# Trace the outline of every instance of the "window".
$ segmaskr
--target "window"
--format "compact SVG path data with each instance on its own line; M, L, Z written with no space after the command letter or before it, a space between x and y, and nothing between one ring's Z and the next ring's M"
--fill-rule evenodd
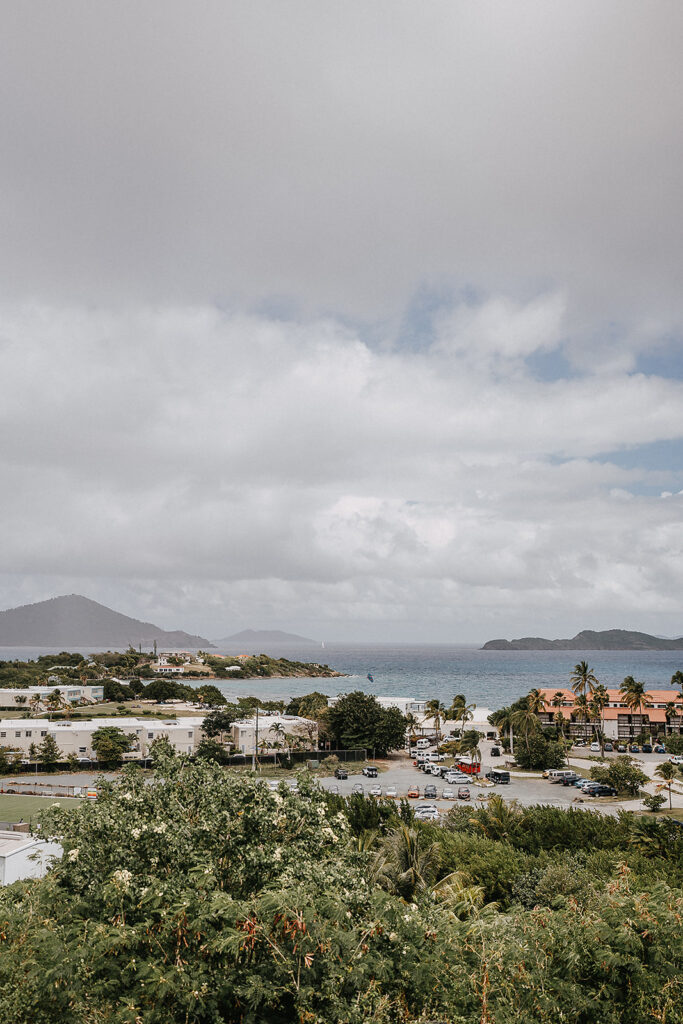
M21 732L20 731L16 731L15 733L15 737L18 738L22 737L21 736Z
M147 737L150 740L154 738L154 734L152 732L148 732Z
M79 747L79 753L84 754L86 753L86 747Z
M6 731L2 731L1 733L0 731L0 738L5 738L7 734L6 735Z
M188 731L188 736L191 740L193 737L193 733L192 731Z
M27 730L25 733L26 738L27 737L31 737L32 736L32 732L31 730Z
M46 730L42 730L40 734L42 738L43 737L46 736L47 732Z

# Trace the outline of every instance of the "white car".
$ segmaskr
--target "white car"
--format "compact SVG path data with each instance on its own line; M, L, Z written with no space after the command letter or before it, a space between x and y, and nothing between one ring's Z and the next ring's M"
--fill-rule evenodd
M589 748L591 752L600 752L600 744L597 742L592 742Z
M397 798L397 786L393 785L386 788L386 797L389 798L393 798L393 799Z
M671 755L668 760L673 764L679 765L683 765L683 755Z
M437 806L434 804L419 804L415 810L415 817L419 820L427 821L430 820L438 820L439 814Z
M450 771L445 776L445 781L452 785L469 784L471 781L471 777L467 774L456 771Z
M456 798L455 791L451 788L444 788L442 792L442 799L449 800L453 800Z

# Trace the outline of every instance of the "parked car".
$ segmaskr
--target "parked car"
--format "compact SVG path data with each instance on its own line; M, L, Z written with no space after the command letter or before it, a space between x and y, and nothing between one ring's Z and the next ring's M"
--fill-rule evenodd
M432 784L426 784L424 790L424 795L425 799L437 799L437 789L436 785Z
M419 798L420 794L419 787L415 785L411 785L408 790L407 793L408 798Z
M617 744L616 750L620 753L626 753L627 750L626 745L622 744Z
M656 744L654 747L654 752L657 753L666 753L666 749L664 745L662 744Z
M329 787L328 792L332 794L339 795L339 789L338 785L334 784Z
M416 807L415 814L416 819L424 821L434 820L438 820L439 814L437 806L434 804L421 804Z
M352 794L356 794L363 795L364 791L362 784L358 783L355 783L352 788Z
M492 746L490 753L491 757L497 757L501 756L500 748L497 746Z
M362 770L362 774L367 777L372 778L378 778L378 769L373 765L366 765Z
M393 785L386 788L386 796L393 799L397 798L397 786Z
M679 765L683 765L683 755L670 755L669 759L672 764Z
M594 787L590 787L587 791L589 796L617 796L617 790L609 785L601 784Z
M584 777L578 776L574 781L574 782L570 784L577 788L582 788L583 784L589 781Z
M376 784L371 786L369 791L369 795L373 797L382 797L382 790L380 784Z
M467 801L471 799L471 795L470 790L467 786L462 786L458 788L457 795L459 800L465 800Z
M562 779L562 785L566 787L573 786L580 777L577 773L572 773L571 775L567 776Z
M449 800L454 800L456 797L455 791L452 788L446 787L442 791L442 799Z
M600 752L600 745L599 743L594 741L590 744L590 748L589 748L591 752Z
M642 752L645 753L652 753L653 751L652 745L648 743L646 743L642 745Z
M614 748L612 743L608 742L607 741L604 745L604 751L607 752L613 752Z
M471 783L471 777L463 773L456 770L449 770L444 777L446 782L452 785Z
M334 777L339 780L344 780L348 779L348 772L346 768L340 766L336 768L334 773Z
M632 743L629 747L630 752L633 753L638 753L640 752L640 748L637 743Z
M431 745L430 741L426 738L422 738L418 739L416 745L418 749L423 750L427 748Z
M574 741L573 746L578 747L585 747L586 745L586 741L582 739L578 739Z

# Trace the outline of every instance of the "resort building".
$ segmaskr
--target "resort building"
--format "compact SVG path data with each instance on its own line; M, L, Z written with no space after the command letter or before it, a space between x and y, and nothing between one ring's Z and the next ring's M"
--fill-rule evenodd
M30 710L32 704L46 704L57 691L63 702L67 702L75 705L83 702L92 703L102 702L104 698L104 690L103 685L64 684L57 685L31 686L22 689L18 688L0 688L0 710L13 710L17 708Z
M601 723L606 740L629 741L641 733L651 736L663 736L670 733L681 733L683 729L683 705L679 691L674 689L654 689L647 692L642 707L632 709L624 702L624 696L619 689L608 689L608 702L597 719L587 721L580 708L576 707L576 696L571 689L545 688L540 690L545 700L545 709L537 714L542 725L551 725L556 723L560 711L572 737L590 737ZM559 693L563 698L559 704Z
M128 718L101 718L85 721L51 721L47 719L0 719L0 747L18 752L27 758L32 744L37 748L47 735L51 735L66 758L71 754L79 758L95 759L96 755L92 747L92 734L97 730L106 726L119 728L133 740L130 753L124 756L132 760L148 756L150 745L158 738L165 737L179 753L193 754L203 736L202 729L204 717L188 717L171 720Z
M274 750L301 749L316 750L318 745L318 723L302 717L270 712L259 712L258 719L254 716L234 722L232 726L232 738L235 751L249 756L256 751L258 729L258 751Z

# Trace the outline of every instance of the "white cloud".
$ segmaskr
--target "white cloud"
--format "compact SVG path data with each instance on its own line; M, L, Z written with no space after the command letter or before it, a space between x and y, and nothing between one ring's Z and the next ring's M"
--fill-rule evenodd
M496 615L509 624L533 613L567 615L572 608L610 621L627 611L673 608L683 575L678 498L640 496L641 486L666 485L669 476L632 470L587 458L620 446L682 436L683 383L623 374L541 382L525 372L519 355L558 343L559 306L551 301L552 314L539 313L539 299L510 313L511 339L494 311L511 309L510 301L501 297L450 321L448 351L438 338L432 351L419 354L371 348L333 319L290 323L202 308L126 311L26 307L3 310L0 368L7 398L0 413L3 438L0 561L6 573L66 582L80 577L87 592L118 594L148 616L149 602L177 623L182 612L195 630L227 632L226 616L321 621L343 634L362 618L391 634L400 618L412 619L419 634L435 636L466 627L482 637ZM492 322L484 331L485 358L472 360L473 325ZM203 622L189 595L202 594ZM516 371L501 375L514 353Z

